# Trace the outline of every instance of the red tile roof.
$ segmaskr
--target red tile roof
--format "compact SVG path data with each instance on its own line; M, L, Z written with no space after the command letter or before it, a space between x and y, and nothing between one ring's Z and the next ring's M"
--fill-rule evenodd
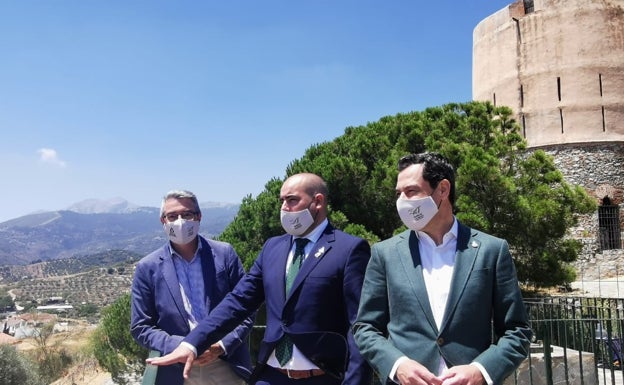
M18 343L22 341L20 341L12 336L9 335L4 333L0 333L0 344L9 344L13 345Z

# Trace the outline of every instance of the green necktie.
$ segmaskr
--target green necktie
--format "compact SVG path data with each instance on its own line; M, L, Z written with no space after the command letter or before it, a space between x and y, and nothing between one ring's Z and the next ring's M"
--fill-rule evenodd
M305 255L304 247L310 241L304 237L295 239L296 248L289 268L286 275L285 294L287 296L298 273ZM276 356L280 364L283 366L291 359L293 350L293 344L291 340L288 336L284 335L277 344L276 349Z

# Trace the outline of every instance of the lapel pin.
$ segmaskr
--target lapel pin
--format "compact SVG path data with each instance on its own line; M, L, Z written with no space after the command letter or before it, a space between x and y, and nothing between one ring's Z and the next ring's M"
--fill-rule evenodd
M318 257L322 256L325 251L325 249L326 248L322 247L314 254L315 258L320 258Z
M479 244L475 241L472 241L471 245L473 248L477 248Z

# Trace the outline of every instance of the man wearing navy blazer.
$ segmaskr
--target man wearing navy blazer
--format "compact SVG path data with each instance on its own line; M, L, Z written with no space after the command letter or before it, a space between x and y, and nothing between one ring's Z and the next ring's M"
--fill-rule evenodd
M231 245L205 238L198 234L201 217L201 213L197 199L193 193L183 190L175 190L166 194L162 201L160 219L169 240L165 245L145 257L137 264L131 289L131 333L137 342L144 347L166 354L174 350L188 333L229 293L244 275L242 263ZM207 349L205 353L196 360L190 378L185 382L182 365L157 368L156 385L207 384L231 385L243 383L251 374L251 361L248 346L248 335L253 325L253 315L241 321L232 331Z
M446 385L468 385L501 384L527 356L531 333L513 262L506 241L467 227L457 221L453 213L455 198L455 176L453 166L438 153L410 154L400 160L396 188L398 213L408 230L374 245L363 287L358 317L353 329L357 346L378 373L383 383Z
M271 238L267 241L249 272L219 306L186 337L180 347L168 356L148 360L150 364L164 365L182 361L188 369L196 353L200 353L249 314L265 303L267 316L265 335L259 349L258 362L250 383L279 385L283 384L316 385L369 385L372 379L372 371L357 349L350 331L356 316L364 274L370 255L370 247L366 241L335 229L327 220L327 188L325 182L315 174L304 173L291 176L283 184L280 193L282 226L288 234ZM304 237L307 243L303 249L305 257L290 289L286 290L287 275L298 260L297 246ZM282 347L292 343L292 353L284 357Z

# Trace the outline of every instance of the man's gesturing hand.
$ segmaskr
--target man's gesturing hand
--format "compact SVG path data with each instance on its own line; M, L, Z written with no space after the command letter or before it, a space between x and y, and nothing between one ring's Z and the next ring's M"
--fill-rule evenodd
M155 365L160 366L165 366L170 365L176 363L185 363L183 374L183 378L187 379L192 366L193 361L195 358L195 354L189 349L182 346L178 346L175 350L165 356L153 358L149 358L146 360L147 364Z

